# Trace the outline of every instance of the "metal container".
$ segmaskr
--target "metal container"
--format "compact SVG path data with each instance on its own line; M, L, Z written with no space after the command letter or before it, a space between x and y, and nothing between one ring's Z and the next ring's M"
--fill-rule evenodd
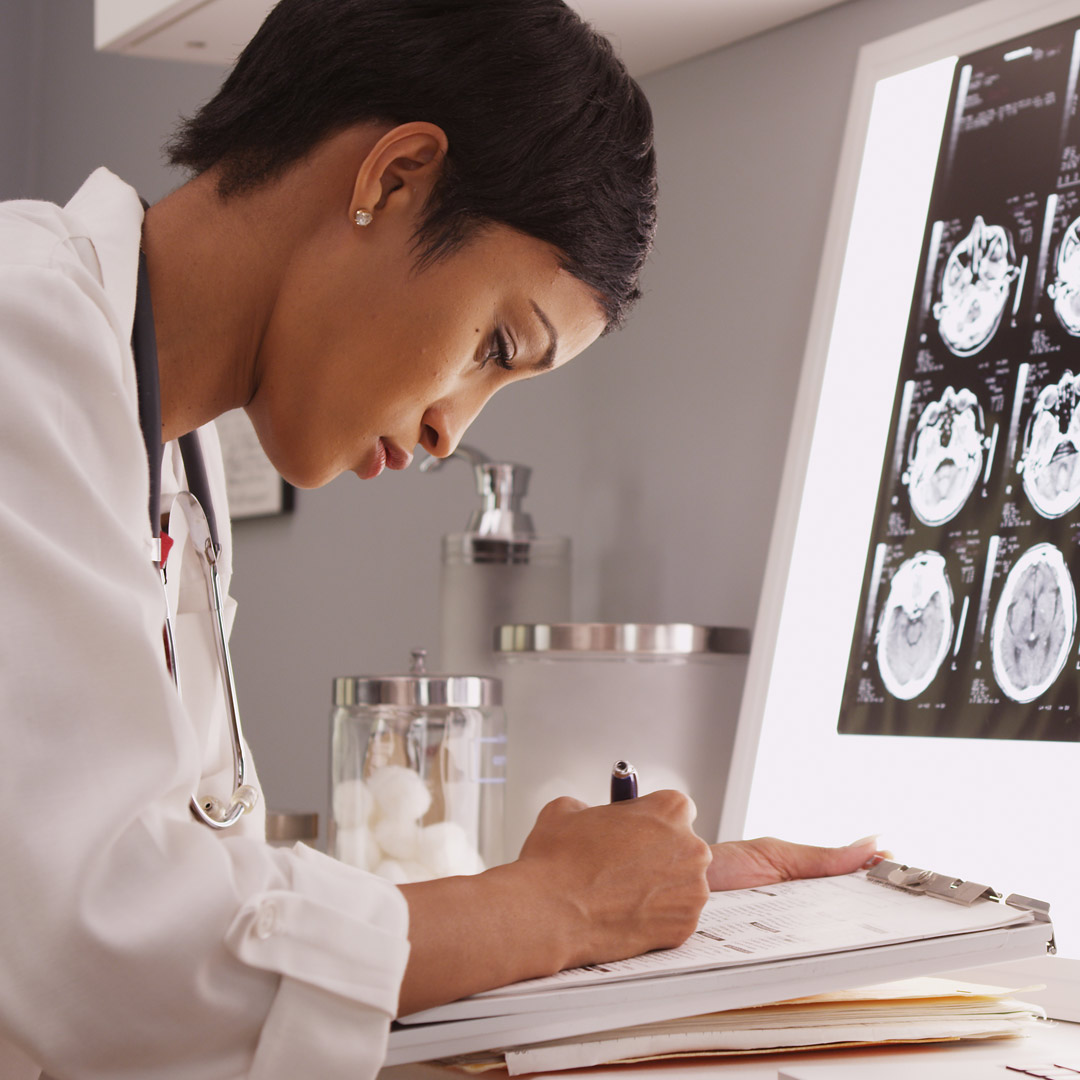
M290 847L299 841L314 847L318 845L319 825L319 814L311 812L267 811L266 818L266 840L273 847Z
M398 883L475 872L502 860L506 736L499 680L490 677L428 674L422 650L415 650L410 674L335 678L332 716L330 852L340 859Z
M502 625L497 633L497 669L503 681L510 748L506 797L506 856L515 857L541 806L559 795L570 795L592 804L607 802L612 763L619 758L630 760L638 770L641 794L662 788L680 789L694 798L698 811L696 830L710 842L716 838L741 695L750 637L748 630L683 624L559 624Z

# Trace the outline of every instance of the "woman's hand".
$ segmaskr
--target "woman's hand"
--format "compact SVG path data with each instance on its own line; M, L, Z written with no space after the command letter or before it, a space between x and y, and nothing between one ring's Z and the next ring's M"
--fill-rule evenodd
M794 879L844 874L876 863L891 855L877 849L877 836L871 836L844 847L820 847L790 843L770 837L716 844L712 848L712 861L708 869L707 878L710 889L715 891L748 888Z
M692 933L709 891L705 873L713 857L708 845L691 831L692 803L675 791L661 791L627 802L591 807L569 798L558 799L544 807L517 860L472 877L455 877L401 886L410 909L410 954L398 1006L401 1015L521 979L554 973L567 967L620 959L653 949L678 945Z
M693 931L708 894L706 871L711 862L711 848L692 831L693 803L680 793L666 789L630 801L592 807L570 798L557 799L544 808L522 849L519 862L560 901L569 924L577 923L567 944L568 967L613 960L683 943Z

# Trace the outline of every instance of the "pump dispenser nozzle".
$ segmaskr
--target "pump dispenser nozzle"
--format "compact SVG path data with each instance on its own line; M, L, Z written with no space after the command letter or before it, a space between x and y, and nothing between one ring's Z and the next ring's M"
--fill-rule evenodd
M527 539L536 536L531 515L521 509L521 502L527 492L531 468L523 465L492 461L479 450L461 443L447 458L427 457L419 467L421 472L437 471L448 460L457 457L469 463L473 468L478 493L483 504L473 512L466 527L466 532L479 536L513 539Z

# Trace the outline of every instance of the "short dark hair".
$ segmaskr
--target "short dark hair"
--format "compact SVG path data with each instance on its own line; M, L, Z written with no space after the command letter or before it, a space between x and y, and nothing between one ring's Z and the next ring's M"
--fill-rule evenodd
M220 170L218 192L225 199L278 177L327 137L358 122L431 122L445 130L450 145L441 178L429 199L415 239L421 267L459 248L479 225L501 223L555 246L567 270L595 291L611 329L640 295L638 277L655 231L656 173L651 111L644 95L606 41L559 0L280 0L240 56L218 93L192 117L184 120L166 147L170 162L199 173L215 166Z

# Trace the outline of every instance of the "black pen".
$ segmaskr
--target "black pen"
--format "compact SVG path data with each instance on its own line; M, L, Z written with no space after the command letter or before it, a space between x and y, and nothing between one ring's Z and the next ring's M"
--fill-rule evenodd
M623 760L619 760L614 763L611 776L610 799L612 803L633 799L637 797L637 776L635 768L629 763Z

